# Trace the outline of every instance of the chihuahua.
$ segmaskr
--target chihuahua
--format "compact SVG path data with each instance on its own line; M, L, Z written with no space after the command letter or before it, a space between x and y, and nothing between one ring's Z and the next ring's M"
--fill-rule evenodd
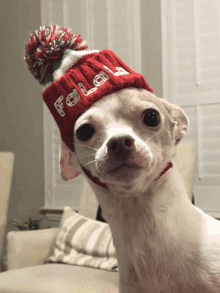
M70 180L82 173L86 175L100 205L104 216L110 226L119 264L119 285L120 293L215 293L220 292L220 223L197 208L191 203L187 194L182 180L174 161L176 146L187 132L189 122L183 110L179 107L159 98L152 93L144 89L126 88L106 96L96 102L78 118L74 126L74 153L62 141L60 166L61 175L64 180Z

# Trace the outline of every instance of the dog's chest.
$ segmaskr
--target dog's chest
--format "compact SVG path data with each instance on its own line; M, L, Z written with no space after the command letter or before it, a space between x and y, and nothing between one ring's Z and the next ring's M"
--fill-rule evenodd
M220 292L220 274L218 273L212 274L212 271L201 265L197 266L192 263L184 264L184 262L180 263L177 265L174 260L178 261L174 254L173 259L169 258L164 262L157 261L153 261L152 258L147 255L144 264L141 258L135 262L129 261L127 264L126 276L124 276L126 291L121 291L128 293L134 292L143 293L206 293L215 293Z
M145 237L138 237L145 234L140 228L135 227L136 230L139 229L139 233L131 232L132 228L127 227L126 231L119 230L112 234L117 235L117 239L115 243L119 264L119 269L122 271L120 276L121 280L122 293L129 293L133 292L144 293L192 293L209 293L220 292L220 274L216 272L212 273L214 267L210 264L206 263L200 252L193 248L192 244L187 246L182 246L170 241L166 238L154 237L151 233L146 231Z
M191 222L178 213L173 216L161 218L150 213L146 213L141 206L133 201L131 206L128 201L123 205L118 202L114 209L114 213L107 219L111 228L119 264L120 281L121 293L180 293L216 293L220 292L220 249L217 245L214 249L213 245L203 246L208 242L203 235L204 233L203 229L196 230L192 228ZM199 224L202 225L202 221L199 217Z

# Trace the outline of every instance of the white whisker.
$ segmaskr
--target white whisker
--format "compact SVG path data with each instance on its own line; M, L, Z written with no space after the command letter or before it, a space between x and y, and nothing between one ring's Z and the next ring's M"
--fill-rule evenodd
M73 145L77 145L82 146L82 147L91 149L96 151L99 150L88 146L87 146L80 144L76 143L72 143Z
M161 132L161 130L159 130L159 131L149 138L146 142L147 142L153 138L155 136Z
M95 152L91 154L85 153L78 156L77 157L79 158L89 156L94 156L95 154Z
M96 161L97 160L93 160L93 161L87 163L81 166L83 166L83 167Z

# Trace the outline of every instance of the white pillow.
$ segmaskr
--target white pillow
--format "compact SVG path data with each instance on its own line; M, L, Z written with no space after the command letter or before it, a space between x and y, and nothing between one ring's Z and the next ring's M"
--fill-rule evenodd
M75 212L69 207L64 207L64 213L63 213L60 225L60 229L55 243L54 254L47 259L47 262L65 263L68 264L97 268L109 271L118 271L118 265L115 248L113 242L111 231L108 224L87 218Z

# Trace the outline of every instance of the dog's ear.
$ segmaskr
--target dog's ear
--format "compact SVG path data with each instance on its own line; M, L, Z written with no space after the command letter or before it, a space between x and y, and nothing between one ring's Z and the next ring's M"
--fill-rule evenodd
M79 164L76 157L75 153L71 151L63 141L64 140L61 140L60 155L60 174L62 178L64 181L68 181L73 179L80 175L82 172Z
M178 144L180 140L184 137L188 129L189 125L189 121L184 111L178 106L170 103L164 100L162 100L165 107L169 114L171 118L176 124L174 128L174 136L176 144Z

